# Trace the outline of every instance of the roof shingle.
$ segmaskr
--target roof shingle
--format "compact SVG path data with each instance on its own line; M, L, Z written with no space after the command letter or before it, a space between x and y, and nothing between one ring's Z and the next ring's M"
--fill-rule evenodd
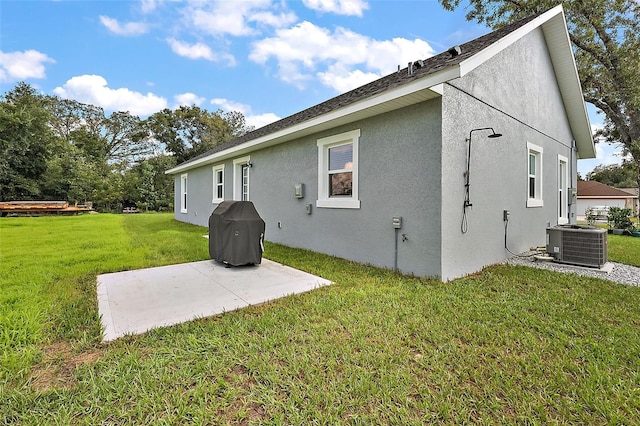
M584 197L601 197L605 198L609 197L632 198L634 195L617 188L612 187L596 181L578 181L577 190L577 195Z

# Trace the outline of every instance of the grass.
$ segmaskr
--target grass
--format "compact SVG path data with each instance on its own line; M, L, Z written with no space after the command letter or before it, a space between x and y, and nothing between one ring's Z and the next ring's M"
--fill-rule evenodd
M205 229L174 222L169 215L98 216L69 218L25 218L0 221L3 377L0 383L0 423L60 424L326 424L523 423L634 424L640 421L640 289L600 280L502 264L449 283L415 278L310 252L268 243L264 256L333 280L335 285L254 307L122 339L106 345L100 345L94 280L97 273L207 258ZM640 239L610 236L610 260L620 261L620 254L639 249Z
M613 261L640 267L640 238L626 236L622 236L610 234L608 237L609 250L608 251L610 261Z

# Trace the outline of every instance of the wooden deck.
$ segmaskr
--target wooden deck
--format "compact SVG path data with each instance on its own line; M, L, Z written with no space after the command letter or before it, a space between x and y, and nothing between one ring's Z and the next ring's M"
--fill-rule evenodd
M0 202L0 216L4 217L8 215L26 215L30 216L58 214L61 215L70 215L92 211L92 207L90 203L86 205L80 205L76 204L71 207L68 202L64 201L11 201L9 202Z

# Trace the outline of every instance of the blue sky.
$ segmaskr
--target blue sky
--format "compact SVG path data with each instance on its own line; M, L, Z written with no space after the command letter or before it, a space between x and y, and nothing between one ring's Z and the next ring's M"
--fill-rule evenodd
M488 32L489 28L464 20L464 8L454 12L446 12L436 0L288 0L200 1L155 0L71 1L0 0L0 88L3 93L11 89L17 81L25 81L43 92L103 107L106 111L127 110L143 118L164 108L195 104L208 109L238 110L246 116L249 123L257 127L294 113L387 74L415 59L425 58ZM598 159L578 161L578 170L583 176L597 165L619 162L613 146L597 144ZM600 126L603 118L589 105L592 126Z

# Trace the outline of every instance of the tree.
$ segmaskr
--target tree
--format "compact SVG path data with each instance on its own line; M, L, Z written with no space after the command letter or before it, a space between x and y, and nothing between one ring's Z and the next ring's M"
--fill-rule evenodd
M5 94L0 101L0 200L34 199L39 197L41 193L40 184L41 177L46 169L46 162L49 156L49 148L54 137L48 125L50 116L46 106L46 101L44 97L36 93L35 89L21 81L12 91Z
M139 210L159 210L157 211L169 210L173 204L173 177L164 173L167 170L176 165L175 158L167 155L159 155L143 161L126 171L124 175L124 198L123 202L126 206L134 204Z
M587 174L587 180L593 180L613 187L622 188L629 188L635 186L635 177L637 173L635 169L635 164L629 161L625 161L620 165L615 164L609 165L598 165L592 171Z
M96 161L107 163L120 163L133 164L149 155L153 152L153 147L147 144L147 135L139 117L131 115L127 112L114 112L110 116L106 116L102 108L82 103L72 100L49 97L53 117L52 126L59 137L64 139L83 151L87 155Z
M600 109L606 116L603 129L596 134L603 137L606 142L620 144L624 155L629 154L636 166L636 186L640 186L640 2L636 0L575 0L562 2L567 18L570 39L572 43L585 100ZM469 0L469 10L465 18L496 28L556 6L559 0ZM452 10L460 5L461 0L439 0L445 9Z
M252 129L246 125L244 116L238 112L223 113L222 111L210 112L195 106L182 106L175 110L165 109L147 118L146 124L149 134L149 138L162 144L167 151L173 154L179 164L180 163L203 153L222 143L242 135Z

